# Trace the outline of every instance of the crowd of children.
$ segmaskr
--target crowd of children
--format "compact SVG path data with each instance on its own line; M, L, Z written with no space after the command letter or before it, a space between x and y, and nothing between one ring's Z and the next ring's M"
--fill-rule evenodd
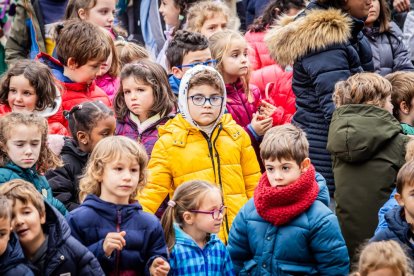
M164 46L153 40L141 45L127 37L116 14L118 8L127 23L136 19L134 1L96 0L71 0L53 5L48 0L17 5L17 15L4 50L9 67L0 80L0 275L297 275L413 275L414 263L414 140L414 70L397 26L387 17L389 10L384 0L311 0L272 0L244 35L236 29L245 22L236 17L236 1L193 0L161 0L158 13L166 25ZM154 6L142 0L140 18L149 15ZM142 23L142 38L155 39L147 23ZM54 5L60 17L52 16L48 10ZM386 46L392 50L391 57L381 54Z

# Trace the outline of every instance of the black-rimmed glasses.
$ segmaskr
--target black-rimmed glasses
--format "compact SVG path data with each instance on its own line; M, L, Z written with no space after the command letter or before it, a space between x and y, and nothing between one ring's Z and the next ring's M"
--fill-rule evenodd
M194 105L199 106L203 106L207 101L213 106L219 106L222 104L224 97L222 96L213 96L208 98L204 96L200 95L195 95L187 97L191 99Z
M190 210L190 212L197 213L205 214L209 214L213 216L211 217L214 219L219 219L221 214L224 216L226 212L226 209L227 207L223 205L223 206L220 207L220 209L216 209L211 211L193 210Z
M204 62L197 62L189 64L184 64L180 66L174 66L181 69L184 68L188 67L191 68L195 67L197 65L202 65L214 67L216 65L217 61L218 60L213 59L212 60L208 60Z

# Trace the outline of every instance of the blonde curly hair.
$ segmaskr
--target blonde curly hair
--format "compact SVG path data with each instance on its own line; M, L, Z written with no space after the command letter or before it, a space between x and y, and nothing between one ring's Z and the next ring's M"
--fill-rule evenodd
M98 142L91 154L86 167L85 173L79 183L80 192L79 196L80 202L83 202L88 194L93 194L100 197L101 191L101 181L106 165L122 159L129 159L131 160L136 159L139 166L140 174L139 181L137 186L130 196L130 202L134 201L137 193L143 189L147 182L147 169L148 157L144 147L137 142L127 137L121 136L110 136L112 137L107 137Z

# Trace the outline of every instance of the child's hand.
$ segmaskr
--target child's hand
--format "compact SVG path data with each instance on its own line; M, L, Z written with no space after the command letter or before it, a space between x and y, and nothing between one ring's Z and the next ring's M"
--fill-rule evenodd
M276 107L273 105L263 100L261 102L260 113L261 115L265 115L267 117L271 117L276 110Z
M155 276L162 276L167 275L170 269L170 267L169 263L162 258L161 257L157 257L152 263L151 267L150 268L150 275Z
M257 113L254 113L253 116L251 123L252 128L253 128L257 135L262 136L264 135L266 131L272 127L273 119L272 117L267 117L261 118L261 116L265 116Z
M120 232L111 232L107 234L103 243L103 247L105 254L107 257L111 256L112 252L115 250L122 250L123 248L126 244L124 237L126 234L125 230Z

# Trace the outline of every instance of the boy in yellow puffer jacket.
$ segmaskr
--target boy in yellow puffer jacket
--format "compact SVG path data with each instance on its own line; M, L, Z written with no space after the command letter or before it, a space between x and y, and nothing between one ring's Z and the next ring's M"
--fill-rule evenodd
M159 129L159 139L154 146L151 159L148 168L150 173L148 184L138 196L139 201L145 210L155 213L167 195L172 195L175 189L184 182L197 179L216 183L222 191L224 203L227 209L219 236L226 243L232 222L239 210L252 196L261 174L258 162L248 134L233 120L230 114L224 114L226 101L226 92L224 83L219 73L211 67L199 65L187 71L181 81L179 92L179 114ZM205 219L212 219L212 217L205 214L194 214L194 216L209 216Z

